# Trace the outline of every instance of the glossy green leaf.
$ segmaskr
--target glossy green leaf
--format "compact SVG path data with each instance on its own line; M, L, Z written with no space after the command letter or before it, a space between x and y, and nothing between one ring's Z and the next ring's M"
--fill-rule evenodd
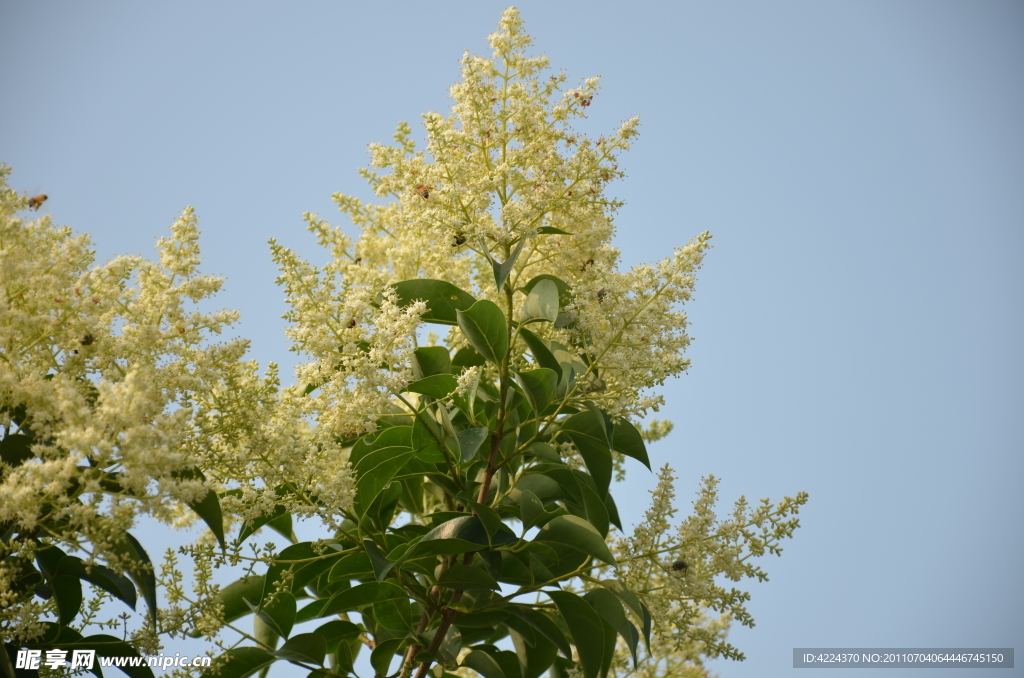
M620 581L613 579L606 579L598 582L602 587L611 592L622 601L624 605L632 611L636 617L642 621L644 639L649 651L650 649L650 637L652 622L649 611L636 594L623 585Z
M414 454L413 449L400 447L390 447L371 452L361 459L355 468L356 474L356 500L363 508L368 507L405 464Z
M427 309L421 317L424 322L429 322L453 325L458 324L456 311L470 308L476 301L472 296L448 282L439 280L423 279L416 279L395 283L392 287L396 290L399 305L403 307L418 300L424 300L427 304Z
M600 675L604 661L605 629L601 618L591 605L575 594L562 591L546 591L547 594L555 604L566 623L578 652L580 662L585 678L596 678Z
M528 294L521 311L520 320L522 324L541 321L553 322L557 319L559 310L559 297L557 285L552 280L540 280Z
M631 652L635 669L638 662L637 650L639 639L639 635L636 629L627 619L621 602L613 593L603 588L589 590L583 597L597 612L625 641Z
M299 634L291 638L279 649L272 654L278 658L290 661L323 666L326 653L327 640L317 632Z
M500 293L503 289L506 281L513 269L515 262L520 254L526 242L526 238L520 237L518 243L509 256L504 262L499 263L488 254L487 257L491 263L497 288Z
M341 642L355 639L362 633L362 629L357 625L351 622L342 620L333 620L316 628L314 632L318 634L324 638L326 642L326 654L333 654L337 649Z
M563 463L559 454L554 447L547 443L541 443L537 442L530 445L527 449L528 452L541 460L559 464Z
M438 584L452 590L499 590L500 586L497 582L488 572L481 568L467 565L457 564L448 568L438 579Z
M275 662L277 658L263 648L253 647L236 647L225 652L215 661L216 674L212 668L204 671L201 678L246 678ZM220 660L226 660L223 664Z
M554 644L543 638L535 638L534 645L528 645L520 633L512 633L512 640L521 668L523 678L538 678L550 668L556 657L558 651Z
M509 527L503 523L502 519L496 511L487 505L466 500L467 507L473 511L479 519L492 543L502 544L503 543L511 543L515 541L515 535Z
M243 526L235 540L235 544L240 544L263 526L267 526L289 539L292 540L293 535L291 514L286 511L283 505L279 504L274 507L273 512L259 516ZM287 490L279 486L275 491L278 496L283 496ZM240 489L224 493L240 496Z
M378 582L383 581L386 576L395 565L395 563L387 559L385 555L371 539L363 539L363 546L372 568L375 578Z
M415 349L413 366L415 378L420 379L434 375L451 373L452 362L449 350L443 346L426 346Z
M145 550L135 537L125 531L121 538L112 541L111 546L113 551L125 561L127 573L141 592L146 603L151 621L156 625L157 600L156 580L153 565Z
M570 285L561 279L551 274L543 274L535 277L528 282L522 288L525 293L529 294L535 287L543 281L550 281L556 286L560 307L565 307L570 305L573 300L573 294Z
M81 609L83 597L81 581L76 576L58 575L49 579L49 583L53 597L57 604L58 610L58 619L62 625L70 625Z
M378 643L372 652L370 658L370 662L376 673L381 676L390 676L389 668L391 663L402 644L404 639L399 638L395 638Z
M638 460L651 470L649 458L644 442L638 429L628 420L622 420L614 426L613 441L613 447L615 451Z
M354 553L343 556L333 564L328 578L330 582L344 579L363 578L374 574L373 568L368 556L364 551L360 553Z
M603 423L595 413L590 411L584 411L572 416L561 424L561 432L569 437L579 451L597 487L599 494L603 497L607 492L610 484L612 473L612 459Z
M389 582L366 582L334 595L323 609L321 617L352 610L386 600L397 599L408 599L405 590Z
M577 516L569 515L563 515L555 518L548 522L540 531L536 537L537 541L561 544L601 560L611 565L616 565L616 561L608 548L604 538L596 528L587 521Z
M411 383L407 386L406 390L410 392L417 393L439 399L443 398L455 391L458 386L457 380L455 376L448 374L436 374L418 380Z
M296 593L301 593L303 588L329 569L335 563L337 556L331 557L332 551L328 551L328 555L324 555L314 549L310 541L288 546L275 556L274 562L267 571L263 597L267 598L276 587L277 583L286 571L291 571L291 581L290 590Z
M457 626L451 625L448 629L437 651L437 658L439 662L448 665L453 665L457 663L459 654L463 645L463 640L462 635Z
M609 518L606 506L602 500L588 482L585 481L586 476L581 472L576 472L578 485L583 501L583 507L585 511L585 517L590 524L594 526L603 537L607 537L609 528Z
M464 311L457 311L458 323L460 328L472 346L485 358L494 363L500 363L508 349L507 323L503 313L495 303L488 300L480 300Z
M537 229L539 234L551 234L572 235L572 234L556 227L550 226L544 226Z
M465 368L485 365L486 359L471 347L465 346L458 350L452 360L452 364L453 370L460 371Z
M540 368L533 370L520 372L517 377L534 412L540 415L555 398L559 377L555 371L547 368Z
M536 629L539 633L550 641L569 659L572 655L572 649L556 623L549 617L547 612L529 607L516 605L510 605L508 609L514 615Z
M549 369L555 372L560 380L563 376L562 366L554 356L549 347L548 342L524 327L519 327L519 335L526 343L535 360L540 367Z
M477 427L464 429L457 432L457 438L461 453L460 458L461 462L465 463L474 459L481 446L490 436L490 432L488 428L484 427Z
M472 669L486 678L506 678L505 674L494 658L489 654L480 650L472 650L462 661L462 666Z
M217 539L222 549L226 547L225 540L223 518L218 495L210 488L201 499L189 503L188 505L209 527ZM172 476L179 479L191 479L205 481L205 475L196 467L175 472Z
M250 601L246 601L259 618L275 633L282 638L288 638L296 619L297 606L295 597L289 591L275 592L270 599L265 598L260 604L254 604Z
M265 579L263 575L253 575L238 580L223 588L220 592L220 601L223 608L224 621L231 622L248 614L252 611L245 601L250 601L258 605L262 598Z
M545 509L544 505L534 493L528 490L522 490L519 497L520 512L524 530L528 529L536 525L547 518L548 514Z
M379 624L390 630L407 633L413 631L414 623L411 617L411 605L409 599L405 597L378 602L373 604L373 616Z
M269 625L257 614L252 620L253 629L252 634L259 646L272 650L276 649L281 639L281 637L274 628Z

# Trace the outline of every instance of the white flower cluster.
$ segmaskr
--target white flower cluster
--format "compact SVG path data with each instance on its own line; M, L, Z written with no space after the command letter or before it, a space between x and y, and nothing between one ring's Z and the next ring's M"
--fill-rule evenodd
M753 626L753 619L744 606L751 594L734 588L726 589L721 584L720 579L738 581L744 578L767 579L766 573L749 560L767 553L781 555L780 541L792 536L799 524L796 514L809 497L803 492L774 504L764 498L756 508L750 508L742 496L727 519L719 519L715 513L718 479L707 477L693 505L694 512L673 529L672 520L678 511L674 505L674 478L670 468L666 466L660 470L658 486L652 492L652 504L632 536L620 539L615 546L623 583L640 596L649 608L654 622L652 650L643 676L689 675L684 670L702 670L702 658L722 656L741 660L744 655L724 640L730 623L734 619L747 626ZM626 657L619 656L620 675L635 675L625 670ZM709 611L720 613L718 618L707 617ZM666 665L676 667L664 673Z
M48 215L31 220L19 216L27 200L7 187L8 167L0 167L0 420L3 456L0 472L0 622L6 637L29 637L44 610L52 610L52 601L41 606L15 580L20 574L9 566L20 557L31 558L39 539L119 570L127 564L114 548L141 512L175 524L197 518L187 506L229 483L251 491L264 487L263 469L252 469L253 460L272 455L291 464L311 447L308 427L277 393L276 375L259 378L255 364L242 362L246 340L210 341L238 318L235 311L200 312L195 307L221 289L222 279L199 274L198 221L189 207L171 227L171 236L158 240L159 261L125 255L96 266L88 237L54 225ZM338 480L327 479L315 469L323 494L346 504L352 496Z
M637 134L639 118L627 119L615 132L595 140L573 131L571 122L591 110L599 81L595 76L568 90L564 73L544 76L549 59L525 54L532 41L514 7L502 15L500 30L490 36L492 58L466 54L462 60L462 79L451 88L451 114L425 114L426 149L417 151L409 124L399 124L394 145L371 144L371 169L363 172L378 196L388 199L377 206L337 193L334 199L362 233L355 242L313 216L308 225L335 258L321 273L345 282L330 285L314 270L275 245L275 254L282 266L293 302L296 340L336 351L340 334L354 321L354 335L365 330L369 297L386 284L412 278L439 278L502 306L510 316L516 314L526 293L524 286L538 275L553 275L572 287L572 300L561 309L569 324L545 332L584 359L593 373L587 397L614 414L636 418L658 408L662 400L648 391L688 367L682 355L689 341L681 304L688 299L710 237L706 232L665 261L624 272L617 271L618 250L611 246L613 215L622 203L605 194L609 183L623 176L617 158ZM514 297L511 303L495 288L491 262L508 260L521 247L508 281ZM522 362L525 345L519 341L512 348L514 362ZM449 348L461 348L462 337L456 330L448 338ZM332 369L322 363L311 371Z

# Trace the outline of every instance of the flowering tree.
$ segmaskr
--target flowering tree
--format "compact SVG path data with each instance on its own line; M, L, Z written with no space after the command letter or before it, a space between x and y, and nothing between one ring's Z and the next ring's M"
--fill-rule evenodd
M141 303L148 293L128 295L145 316L145 332L117 314L55 333L52 299L73 297L70 271L37 301L40 330L23 330L26 345L42 333L51 349L42 362L17 364L36 378L35 397L19 396L16 372L4 376L3 405L25 452L5 474L37 474L23 504L38 507L53 501L43 477L125 471L124 487L105 492L102 479L81 488L91 512L74 526L11 546L33 553L81 532L143 508L169 520L196 513L211 526L211 536L185 550L196 566L195 592L187 594L175 556L169 556L160 576L167 600L152 630L214 638L228 629L214 673L241 678L286 660L328 676L352 676L357 655L365 648L377 676L480 675L491 678L702 675L706 657L743 657L724 640L731 618L751 626L744 591L722 588L721 579L766 578L750 558L780 551L778 543L792 534L805 494L751 508L741 499L725 520L715 516L716 479L706 479L690 516L674 527L672 470L662 469L651 510L631 536L625 536L612 491L629 467L650 466L645 443L667 434L671 425L655 422L644 431L636 425L663 402L654 389L686 369L687 319L682 311L711 238L703 233L661 262L619 271L611 220L620 203L606 195L607 184L622 176L616 160L637 133L637 118L593 141L569 127L595 101L596 77L567 90L565 74L546 76L547 58L531 56L517 11L509 9L491 39L493 58L465 55L451 115L426 114L426 149L416 150L409 125L400 124L393 145L372 145L372 169L362 172L382 202L372 205L339 193L334 199L361 232L357 239L307 213L308 228L332 256L326 267L315 267L273 240L294 348L304 356L295 385L280 389L274 369L263 379L241 359L242 343L199 350L199 335L231 320L165 310L186 297L201 299L217 285L194 275L194 224L188 211L162 249L162 268L134 261L142 289L156 280L164 301ZM147 388L146 410L89 430L120 431L137 424L165 463L142 465L124 434L93 463L91 451L106 439L77 432L71 413L87 419L120 389ZM331 538L298 543L291 529L293 515L321 520ZM57 383L83 403L49 415L51 389ZM293 542L281 550L253 544L253 535L268 526ZM214 568L246 564L244 576L223 589L212 582ZM54 609L18 593L21 618L34 620ZM110 578L133 574L130 559L110 563ZM47 414L23 421L13 414L22 402ZM92 309L77 300L66 318L91 318ZM448 329L444 337L417 334L424 324ZM108 295L128 294L121 282Z
M247 341L208 342L236 319L235 312L201 313L189 307L215 293L223 281L198 274L198 233L191 209L172 225L170 237L159 240L159 262L126 255L96 267L87 237L53 225L48 215L30 222L16 214L33 203L6 187L8 168L0 166L0 460L0 630L7 647L90 648L111 656L158 649L157 632L176 629L176 621L158 613L156 574L145 548L130 530L141 513L177 525L202 517L216 540L224 544L224 518L219 497L200 469L246 433L265 428L264 414L278 406L272 389L260 389L254 365L239 361L247 349ZM119 627L117 620L102 622L98 616L105 598L116 598L133 610L141 596L149 611L129 641L104 634L82 635L88 627ZM0 667L13 676L7 652L1 652Z

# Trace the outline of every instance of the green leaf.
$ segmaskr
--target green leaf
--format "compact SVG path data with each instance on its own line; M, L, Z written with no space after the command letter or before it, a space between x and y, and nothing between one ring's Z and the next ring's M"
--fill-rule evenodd
M524 324L538 321L555 322L558 316L559 306L558 288L552 280L540 280L528 294L521 311L520 322Z
M460 449L460 458L461 462L465 463L474 459L484 441L488 439L490 433L487 427L477 427L464 429L457 432L457 438Z
M536 525L541 521L547 518L548 514L539 498L532 492L528 490L522 490L519 499L519 504L524 531Z
M499 590L500 586L492 576L481 568L467 565L455 564L448 569L438 578L438 584L452 590Z
M49 580L50 587L58 608L58 619L62 625L69 625L80 611L83 598L81 581L77 577L65 575L58 575Z
M30 448L33 440L32 436L17 434L9 434L0 441L0 458L6 464L13 467L17 467L34 456Z
M586 513L585 517L590 524L594 526L603 537L607 537L609 526L609 516L605 504L592 487L590 478L581 472L574 471L583 501L583 507Z
M409 632L413 630L413 623L411 619L411 605L408 598L402 598L378 602L373 604L373 616L378 624L392 631Z
M214 663L214 668L209 669L202 674L202 678L245 678L272 664L277 658L264 649L256 647L238 647L229 650L220 655ZM221 660L227 660L222 665Z
M461 633L457 627L453 625L448 629L442 642L438 648L437 657L440 663L447 665L453 665L457 663L459 654L462 648L463 642Z
M435 375L451 373L452 362L449 350L443 346L426 346L415 349L414 354L413 369L415 377L419 379Z
M602 587L611 592L617 597L643 622L645 642L650 652L650 636L652 620L649 611L636 594L624 586L620 581L613 579L605 579L598 582Z
M480 650L472 650L462 661L462 666L472 669L486 678L506 678L505 674L500 667L494 658L489 654Z
M276 587L277 583L286 571L292 571L290 590L296 593L301 593L303 588L313 581L334 564L336 557L325 556L313 549L311 541L288 546L275 556L274 562L268 570L262 596L265 600Z
M620 601L615 595L606 589L601 588L590 590L583 597L611 627L625 640L633 658L634 668L636 668L638 663L637 649L639 640L639 635L636 629L627 619Z
M452 368L460 371L465 368L485 365L486 359L471 347L465 346L458 350L452 360Z
M355 469L357 475L356 488L356 500L363 508L368 507L377 496L414 454L413 449L400 447L391 447L371 452L361 459Z
M346 555L340 558L332 567L328 578L330 582L334 582L338 580L348 580L356 578L360 579L374 574L374 570L367 553L354 553Z
M291 514L286 511L283 505L278 504L274 508L273 512L259 516L243 526L235 540L235 545L240 544L263 526L268 526L289 539L292 539L292 523ZM278 488L278 495L283 494L283 488Z
M514 534L508 526L504 524L498 513L488 505L466 500L467 508L472 509L483 525L488 537L493 541L495 535L500 535L496 543L511 543L516 541Z
M333 596L323 610L321 616L333 615L387 600L408 598L405 590L389 582L367 582L338 593Z
M386 676L390 675L389 667L396 653L402 645L404 639L400 638L395 638L378 643L371 654L370 662L376 673L381 676Z
M224 622L231 622L248 614L252 611L245 601L254 601L258 604L262 599L265 579L263 575L253 575L237 580L220 591L220 601L223 607Z
M499 263L488 254L487 257L491 263L497 288L500 293L503 289L506 281L508 277L513 269L514 265L524 246L527 239L521 236L518 243L505 262Z
M571 416L561 424L561 432L568 435L580 453L594 481L601 496L606 495L610 484L612 473L612 459L604 424L593 411L585 411Z
M351 640L356 638L362 633L362 629L352 622L341 620L334 620L324 624L317 628L314 632L323 637L326 642L326 654L333 654L337 649L341 642Z
M559 454L550 444L537 442L530 445L526 450L539 459L557 464L563 464L562 460Z
M456 377L449 374L436 374L410 383L406 388L407 391L426 395L438 399L444 398L457 389L458 383Z
M573 234L563 230L552 226L544 226L537 229L539 234L552 234L571 235Z
M375 579L379 582L383 580L396 563L389 561L374 542L370 539L363 539L362 543L374 572Z
M604 538L596 528L584 519L574 515L563 515L555 518L548 522L540 531L535 540L542 542L551 542L562 544L578 551L594 557L614 566L616 562L608 548Z
M464 310L474 305L475 299L470 295L449 282L439 280L423 279L416 279L399 282L391 286L397 291L399 305L403 307L418 300L423 300L427 302L427 310L421 317L424 322L429 322L453 325L458 324L457 315L457 310Z
M638 460L651 470L650 463L644 442L638 429L628 420L623 420L615 425L613 436L613 449L620 453Z
M500 309L495 303L488 300L479 300L465 311L457 310L458 325L472 346L485 358L495 363L500 363L508 349L508 340L506 319Z
M11 658L16 658L16 654L19 648L13 645L4 642L0 649L0 675L4 678L20 678L21 675L25 675L20 671L16 674L15 665ZM93 672L102 678L102 673Z
M551 667L557 655L557 649L555 645L543 638L535 637L533 645L528 645L523 636L514 631L511 636L521 668L523 678L538 678Z
M250 603L250 607L269 628L282 638L288 638L296 619L296 599L289 591L276 592L268 605L265 598L261 605Z
M148 608L150 618L153 624L157 624L157 595L155 574L150 558L138 540L128 532L123 532L123 538L114 540L111 545L113 551L125 561L127 574L141 591Z
M555 398L559 377L555 371L547 368L541 368L518 373L518 379L534 412L539 416Z
M605 638L605 628L601 618L591 605L575 594L562 591L546 591L547 596L554 602L566 623L578 652L580 662L585 678L597 678L601 673L604 658Z
M568 283L553 275L549 274L543 274L535 277L528 282L522 289L525 293L529 294L539 283L546 280L555 284L557 290L560 307L565 307L570 305L573 300L573 295L572 290Z
M188 503L189 507L207 524L217 539L222 549L225 548L225 543L223 518L218 496L216 492L211 489L206 492L202 499ZM190 468L171 473L173 477L178 479L206 481L205 475L197 468Z
M519 336L523 338L537 363L543 368L549 369L553 371L557 374L560 380L563 375L562 367L549 348L546 341L524 327L520 327L519 332Z
M299 634L290 639L279 649L273 653L276 657L294 662L303 662L323 666L326 653L327 642L325 638L316 632Z

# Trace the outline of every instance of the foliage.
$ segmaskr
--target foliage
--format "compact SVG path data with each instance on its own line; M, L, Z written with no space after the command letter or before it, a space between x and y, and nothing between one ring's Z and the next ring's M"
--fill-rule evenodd
M239 435L234 420L252 428L268 399L244 386L255 372L255 365L239 362L247 347L246 341L208 342L238 317L233 311L202 313L190 307L215 293L223 281L198 274L197 222L190 208L172 225L170 237L159 240L159 263L128 255L94 267L88 238L53 225L48 215L32 221L17 217L27 201L6 186L9 168L0 168L0 424L3 428L0 450L0 631L9 649L17 645L43 649L98 645L104 651L119 653L159 648L158 633L173 632L176 622L158 614L156 573L147 552L131 529L140 513L179 526L201 517L219 543L224 541L225 525L217 492L199 468ZM102 634L82 638L87 627L118 628L122 622L97 618L106 596L134 610L140 597L148 609L142 627L118 640ZM211 417L229 395L247 404L232 419Z
M478 675L493 678L702 675L706 657L743 658L724 638L731 618L750 625L745 591L723 589L720 579L766 578L748 559L778 551L807 495L750 510L742 499L725 521L715 515L715 479L707 479L690 516L672 532L673 478L664 468L650 513L632 535L624 537L611 483L639 464L651 468L646 445L672 431L669 422L638 423L663 403L655 388L686 369L687 320L683 310L711 239L706 231L659 263L619 271L611 220L621 203L605 194L640 123L635 117L596 141L575 132L569 124L589 111L597 93L596 77L567 90L565 74L546 75L547 58L531 56L517 11L509 9L490 40L494 57L464 56L451 115L425 114L426 147L417 151L409 125L399 124L394 145L371 144L372 169L362 172L382 202L371 204L338 193L334 199L360 232L358 239L308 213L308 227L332 257L318 268L274 240L270 245L288 303L289 335L303 358L295 386L280 388L274 367L263 379L241 358L244 343L198 348L202 331L219 331L233 316L184 315L181 299L202 299L217 285L195 275L194 222L187 210L156 266L137 260L114 267L117 274L84 273L85 255L27 312L40 326L17 341L49 347L37 363L17 363L19 343L5 353L3 403L15 437L28 437L33 456L5 465L5 482L19 473L66 479L21 493L36 513L19 523L8 563L66 542L80 551L102 544L107 524L125 530L138 510L172 521L197 512L216 535L184 549L195 573L194 593L187 593L177 555L169 554L158 577L167 601L149 631L216 638L223 651L209 675L244 678L284 660L327 676L349 676L362 650L379 676ZM79 302L55 335L51 302L97 285L114 278L95 321ZM110 548L95 547L85 568L104 559L124 594L142 556L116 561ZM55 614L70 629L61 605L33 602L26 583L15 608L26 621ZM302 542L293 535L293 516L320 520L332 537ZM120 388L123 420L102 421L88 439L74 427L106 412ZM35 227L13 219L9 228L67 243L43 220ZM262 527L274 529L291 543L282 550L254 542ZM243 565L243 576L223 588L213 583L216 568ZM79 398L51 416L56 385ZM20 373L38 382L35 399L17 394ZM89 514L65 529L60 520L87 505ZM423 323L447 329L445 338L419 335ZM133 451L138 437L146 440L149 465ZM38 581L56 582L41 563ZM138 269L139 291L124 283ZM124 411L139 400L147 409Z

